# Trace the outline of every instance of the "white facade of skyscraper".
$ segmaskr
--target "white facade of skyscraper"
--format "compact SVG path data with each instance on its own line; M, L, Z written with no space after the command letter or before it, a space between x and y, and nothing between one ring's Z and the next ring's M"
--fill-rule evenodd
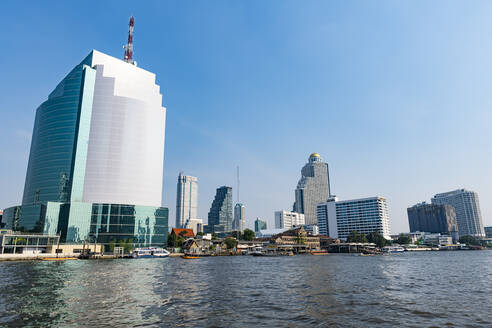
M233 225L232 229L235 230L244 231L245 227L245 205L241 203L237 203L234 208L234 218Z
M76 168L77 172L86 172L83 188L83 198L71 200L92 203L136 204L152 206L161 206L162 198L162 187L166 109L162 105L162 97L159 86L155 82L155 74L113 57L93 50L91 67L95 70L94 98L88 100L92 102L91 118L86 118L90 124L85 168L81 170ZM72 192L72 197L77 194ZM82 149L80 144L78 151Z
M317 224L317 218L316 207L318 203L326 202L330 196L330 192L329 171L328 164L323 162L319 154L313 152L310 156L307 164L301 169L301 178L298 183L295 193L295 201L293 210L294 212L303 213L305 216L305 224Z
M330 198L327 202L321 203L317 205L317 217L320 234L327 235L334 238L346 239L352 230L360 233L367 234L371 232L378 232L387 239L390 239L389 214L385 198L377 196L368 198L340 201L335 197Z
M177 188L176 215L176 226L179 228L187 228L188 224L186 223L190 220L194 220L197 219L197 205L198 189L197 178L193 176L187 176L182 173L180 173L178 177Z
M458 232L460 237L462 236L469 235L477 237L485 237L485 233L481 214L478 195L476 192L463 189L459 189L453 191L437 194L430 200L434 204L448 204L454 207L456 214L456 219L458 226Z
M277 211L274 213L275 217L275 227L276 229L280 229L284 228L289 229L293 227L294 226L305 225L305 218L304 214L295 212L283 211Z

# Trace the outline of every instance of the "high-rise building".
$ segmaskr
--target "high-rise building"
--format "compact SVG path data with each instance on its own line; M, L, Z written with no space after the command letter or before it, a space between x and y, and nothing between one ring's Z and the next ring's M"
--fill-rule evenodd
M233 230L242 231L240 232L244 231L245 227L245 208L244 204L240 203L237 203L234 208L234 219L232 227Z
M321 203L317 205L317 217L319 224L319 233L334 238L346 239L352 230L360 233L367 234L371 232L378 232L387 239L390 239L389 214L385 198L377 196L368 198L340 201L335 197L329 198L327 202Z
M199 232L203 232L203 221L202 219L194 218L196 219L191 219L187 221L187 225L183 228L188 229L192 229L195 235Z
M207 231L216 232L228 232L232 231L232 223L233 219L232 208L232 187L223 186L218 188L217 188L215 197L210 210L208 214L208 224Z
M162 105L162 96L154 74L127 62L93 50L81 63L75 66L38 108L36 114L22 204L6 210L8 228L52 234L61 233L61 242L80 243L95 238L99 244L115 240L133 241L134 245L163 245L167 239L168 209L161 207L166 109Z
M298 183L295 193L295 201L293 211L304 214L306 224L317 224L317 213L316 207L318 203L326 202L330 195L329 169L328 164L323 162L321 157L318 153L314 153L309 156L308 163L301 169L301 178Z
M305 225L305 218L304 214L301 213L285 211L281 211L277 211L274 213L275 217L275 228L278 229L283 228L290 229L295 226Z
M176 224L177 228L186 228L189 220L197 219L197 203L198 189L197 178L193 176L187 176L180 172L178 177L177 188L176 215Z
M260 232L258 231L263 230L267 229L267 222L260 219L261 218L256 218L255 223L254 221L254 226L255 232Z
M453 236L456 241L458 229L455 210L451 205L445 204L428 204L423 202L407 208L408 219L409 221L410 232L414 232L421 231L419 232L442 233L449 234Z
M477 237L484 237L485 235L480 208L478 194L475 192L464 189L459 189L453 191L437 194L430 200L434 204L448 204L454 207L456 214L456 218L458 226L459 237L469 235Z

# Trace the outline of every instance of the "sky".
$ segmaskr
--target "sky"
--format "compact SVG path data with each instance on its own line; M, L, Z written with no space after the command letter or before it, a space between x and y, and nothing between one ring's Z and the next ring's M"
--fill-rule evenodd
M430 198L437 193L463 188L479 192L484 225L492 225L492 128L492 26L490 1L288 1L205 1L195 0L157 1L84 1L83 5L73 1L23 1L3 0L1 25L2 37L0 88L0 209L21 203L35 111L64 76L94 48L118 58L123 56L122 45L126 42L129 16L135 15L134 57L139 66L156 74L167 110L163 195L163 204L170 209L169 224L174 226L177 176L180 171L199 178L198 213L205 221L217 187L224 185L233 187L236 202L236 167L240 166L240 201L246 205L247 226L251 228L256 217L264 218L272 228L275 210L292 209L295 188L310 153L318 152L329 165L332 192L342 200L380 195L388 199L391 233L409 231L406 207Z

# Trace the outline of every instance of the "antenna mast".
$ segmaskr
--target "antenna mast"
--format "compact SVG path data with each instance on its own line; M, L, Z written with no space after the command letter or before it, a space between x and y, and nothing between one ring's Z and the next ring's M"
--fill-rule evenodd
M124 54L124 61L128 63L132 63L133 65L133 38L134 22L134 18L135 17L131 16L129 22L128 40L127 45L124 46L125 51Z
M241 202L240 201L240 187L239 170L239 166L237 166L237 203Z

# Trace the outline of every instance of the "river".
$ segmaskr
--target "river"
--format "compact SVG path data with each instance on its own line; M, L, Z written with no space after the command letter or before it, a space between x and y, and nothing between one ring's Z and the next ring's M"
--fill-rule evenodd
M289 257L214 257L191 260L176 258L155 259L85 260L58 262L0 262L0 326L116 327L395 327L492 327L492 251L451 251L439 252L407 253L383 256L362 257L345 254L332 254L325 256L300 255Z

